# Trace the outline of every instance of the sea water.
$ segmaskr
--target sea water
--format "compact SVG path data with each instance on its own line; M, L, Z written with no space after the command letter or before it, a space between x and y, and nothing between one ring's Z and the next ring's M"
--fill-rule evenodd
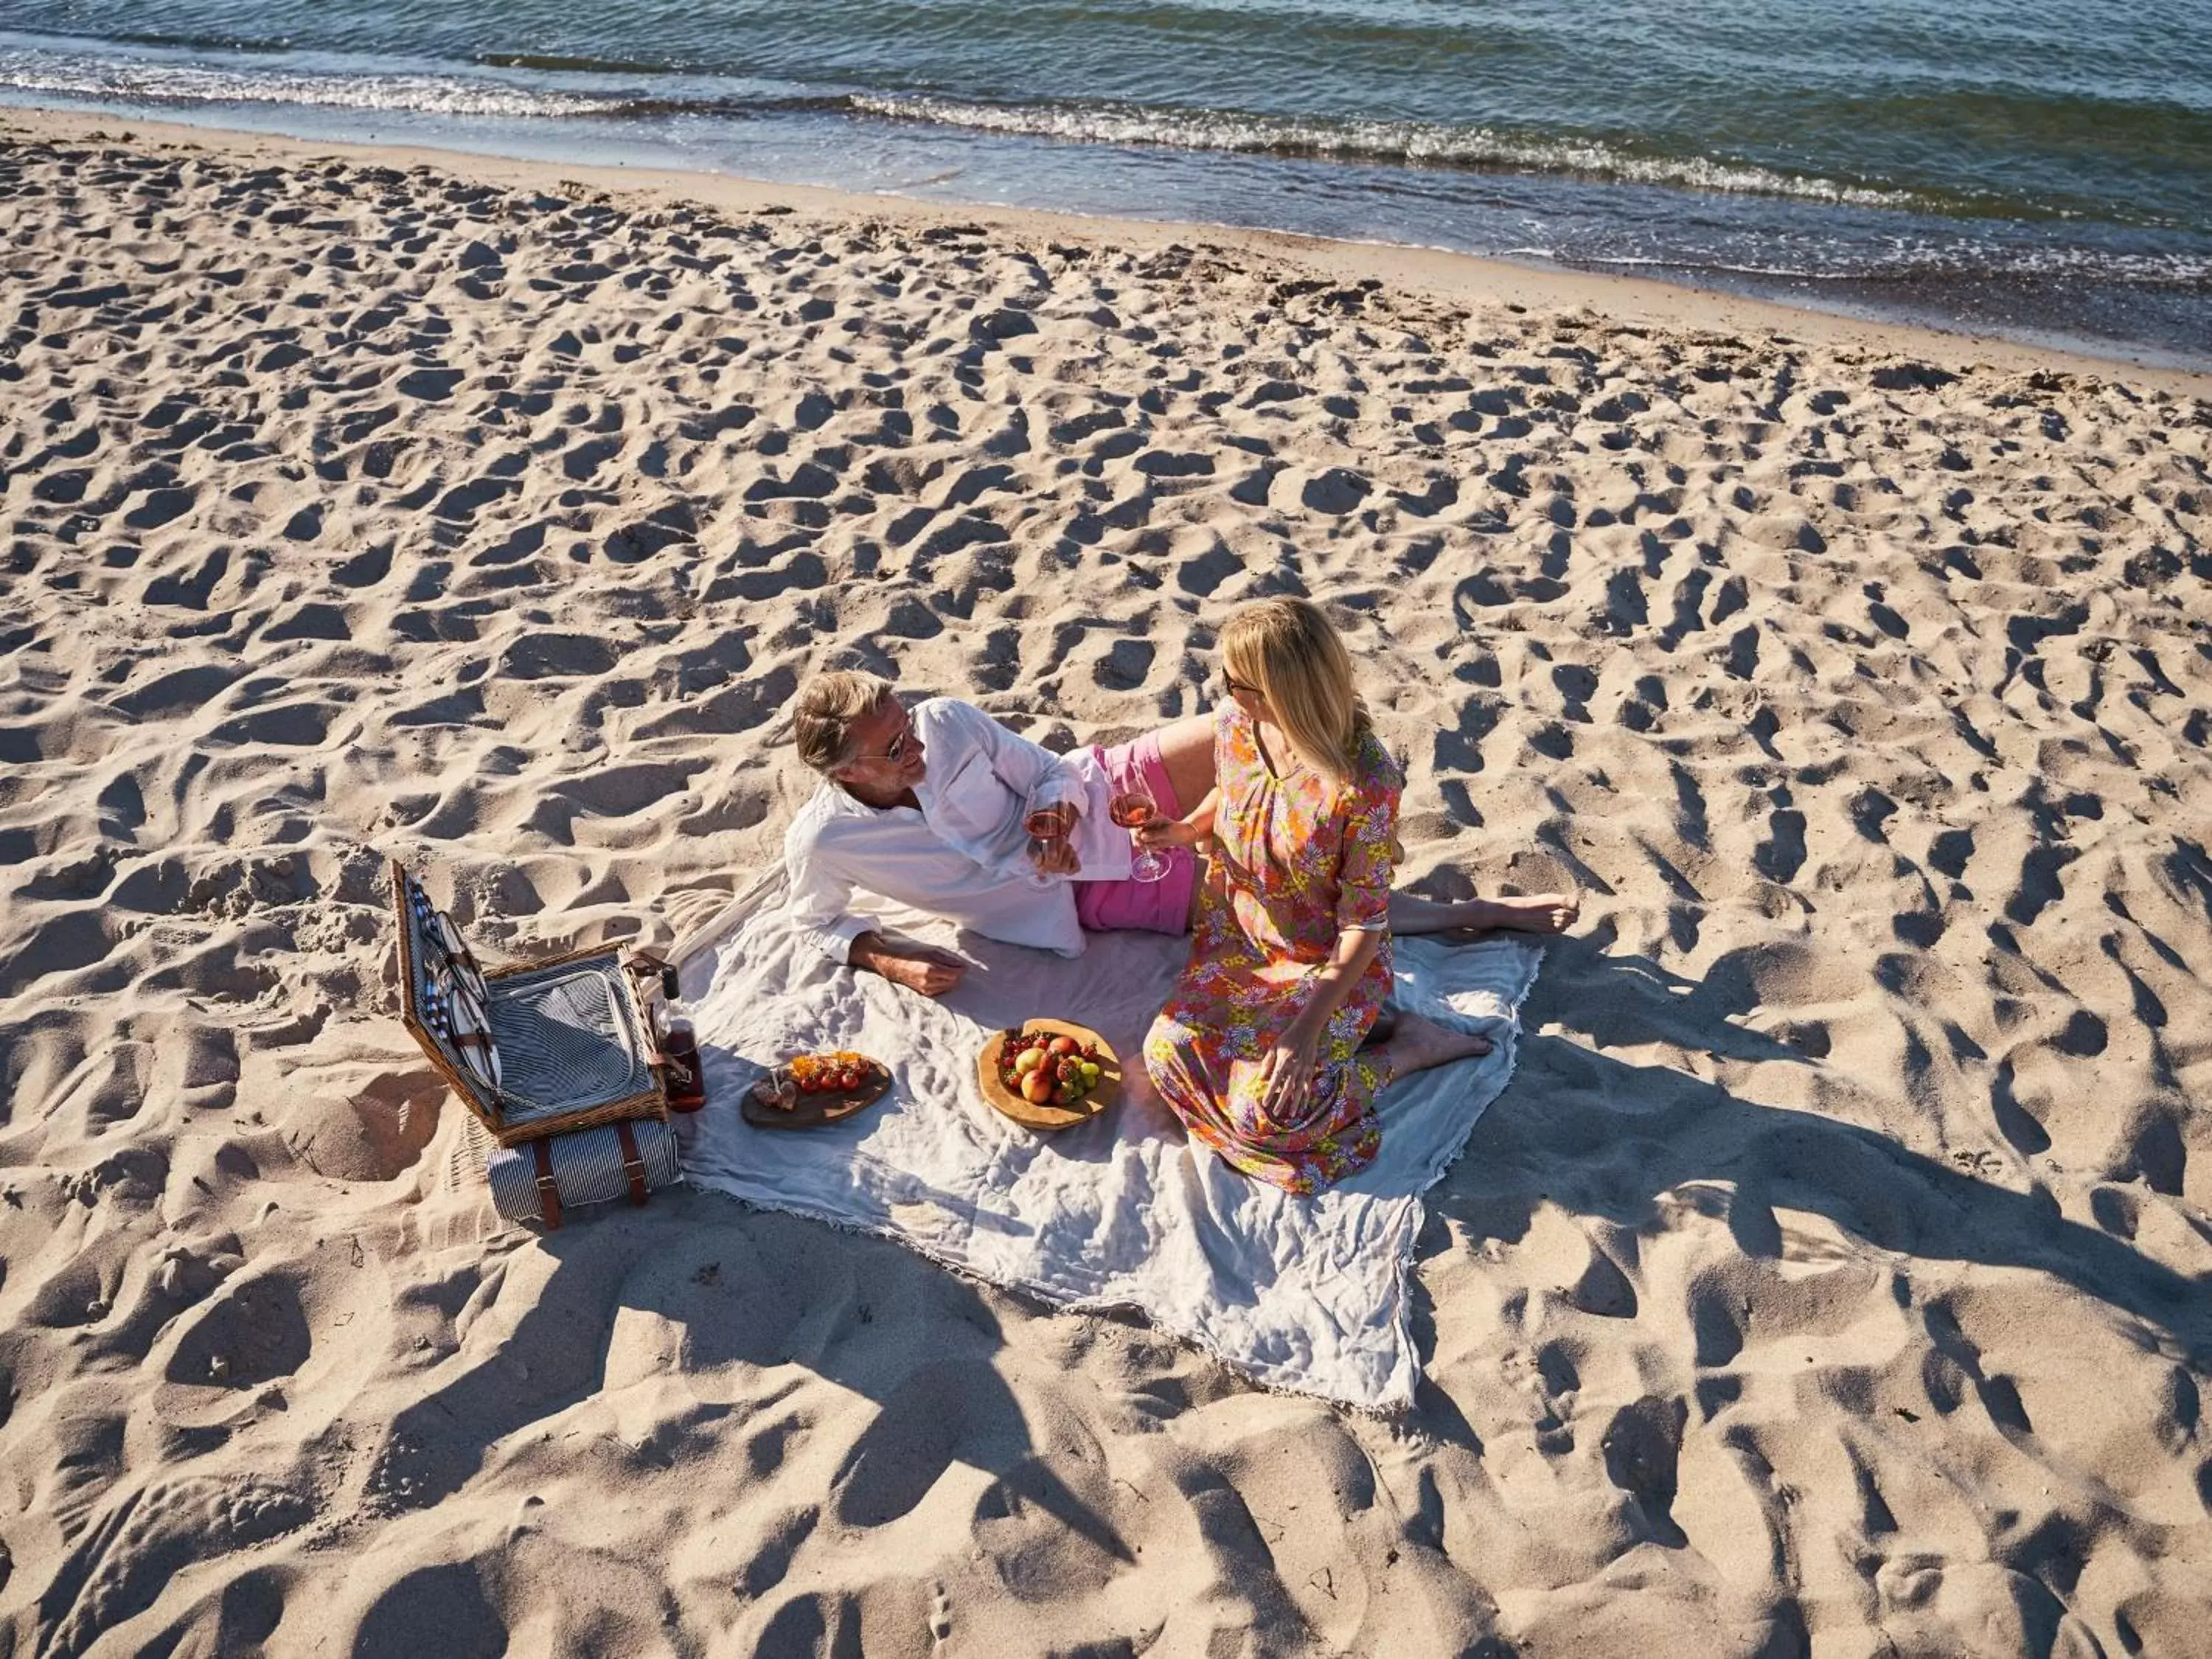
M2212 368L2212 4L2027 0L710 0L683 5L630 0L7 0L0 7L0 100L580 161L681 167L845 189L1285 229L1642 275L1827 307L2075 344L2152 361Z

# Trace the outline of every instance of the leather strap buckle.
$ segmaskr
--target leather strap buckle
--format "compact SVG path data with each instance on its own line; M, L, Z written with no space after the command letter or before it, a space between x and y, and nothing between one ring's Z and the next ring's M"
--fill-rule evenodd
M557 1182L554 1175L548 1142L542 1138L531 1142L537 1172L536 1182L541 1216L549 1230L556 1230L562 1225L562 1215Z
M648 1199L647 1171L629 1121L621 1121L615 1125L623 1155L623 1167L627 1179L631 1202L636 1206L643 1206Z

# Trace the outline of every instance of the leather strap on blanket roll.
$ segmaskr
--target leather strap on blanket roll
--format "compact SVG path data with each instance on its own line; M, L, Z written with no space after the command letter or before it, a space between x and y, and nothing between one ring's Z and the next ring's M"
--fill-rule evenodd
M628 1179L630 1199L634 1205L643 1206L647 1200L647 1169L641 1154L631 1124L627 1121L620 1121L615 1125L623 1158L623 1168Z
M531 1142L537 1170L537 1186L542 1217L549 1229L558 1229L562 1224L562 1209L557 1182L554 1175L548 1141L542 1138ZM630 1150L625 1126L625 1152Z

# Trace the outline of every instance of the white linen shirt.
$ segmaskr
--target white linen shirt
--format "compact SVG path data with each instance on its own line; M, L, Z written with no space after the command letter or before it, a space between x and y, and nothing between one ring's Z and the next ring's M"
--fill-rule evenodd
M1008 731L983 711L956 699L924 701L910 712L924 747L927 773L914 792L921 807L872 808L826 778L799 812L785 837L789 915L799 933L837 963L846 963L853 941L878 924L853 906L856 892L874 894L950 920L991 939L1077 957L1085 948L1071 889L1065 878L1040 888L1032 879L1025 819L1032 799L1042 805L1074 799L1090 818L1097 767L1088 751L1064 758Z

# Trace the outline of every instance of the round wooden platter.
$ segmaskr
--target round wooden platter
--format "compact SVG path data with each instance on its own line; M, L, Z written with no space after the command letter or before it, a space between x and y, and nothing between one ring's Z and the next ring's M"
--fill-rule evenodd
M741 1117L750 1125L767 1129L806 1129L842 1121L876 1103L889 1093L892 1084L889 1069L877 1061L875 1080L856 1091L825 1091L817 1093L800 1093L793 1109L786 1112L760 1100L750 1085L744 1092L740 1103Z
M1121 1064L1111 1046L1096 1032L1076 1024L1048 1018L1032 1018L1018 1029L1021 1036L1039 1031L1067 1036L1081 1045L1097 1046L1102 1073L1097 1087L1084 1099L1071 1105L1036 1104L1005 1087L999 1079L999 1060L1008 1033L996 1032L984 1043L978 1060L978 1084L986 1100L1006 1116L1033 1131L1049 1132L1067 1128L1101 1115L1116 1099L1122 1076Z

